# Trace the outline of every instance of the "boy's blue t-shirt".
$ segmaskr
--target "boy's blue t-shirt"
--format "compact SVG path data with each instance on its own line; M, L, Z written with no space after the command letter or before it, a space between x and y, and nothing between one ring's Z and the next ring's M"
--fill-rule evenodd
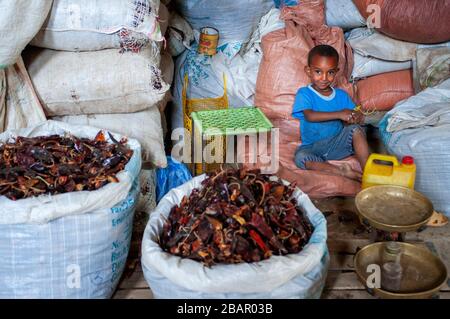
M337 135L343 128L343 124L341 120L336 120L321 122L311 122L305 119L303 111L306 110L311 110L321 112L334 112L346 109L354 109L355 105L349 95L344 90L332 88L333 92L330 96L325 96L316 91L311 85L299 89L296 96L293 108L292 117L300 119L300 126L302 145L308 145L327 138Z

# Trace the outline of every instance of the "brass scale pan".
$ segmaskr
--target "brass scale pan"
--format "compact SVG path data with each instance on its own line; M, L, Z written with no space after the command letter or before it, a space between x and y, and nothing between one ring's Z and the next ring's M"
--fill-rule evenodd
M433 204L423 195L406 187L387 185L368 187L362 191L356 196L355 202L359 215L375 228L388 232L398 232L402 233L417 230L428 222L433 212ZM428 298L437 293L447 280L447 269L440 259L428 250L408 243L401 243L403 251L402 263L404 273L399 291L391 292L377 288L373 289L375 295L384 298ZM363 247L355 256L354 261L355 269L360 280L365 284L368 276L367 267L371 264L380 264L381 253L384 248L385 243L379 242Z

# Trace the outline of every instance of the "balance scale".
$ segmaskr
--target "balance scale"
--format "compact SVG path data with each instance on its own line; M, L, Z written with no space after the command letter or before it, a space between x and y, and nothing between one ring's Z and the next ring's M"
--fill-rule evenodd
M360 280L367 286L367 277L372 274L367 272L368 266L372 264L381 265L381 256L387 241L398 241L402 248L403 253L401 263L404 270L399 291L392 292L378 288L368 289L369 293L382 298L428 298L435 297L447 280L447 270L442 261L428 250L405 242L405 233L419 230L425 227L433 213L433 205L425 196L411 189L405 187L389 185L381 185L367 188L360 192L356 197L355 202L360 219L365 226L372 230L374 243L367 246L358 251L354 259L355 270Z

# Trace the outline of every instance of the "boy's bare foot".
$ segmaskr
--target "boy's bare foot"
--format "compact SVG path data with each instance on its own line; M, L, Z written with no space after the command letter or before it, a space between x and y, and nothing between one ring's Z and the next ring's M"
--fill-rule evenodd
M360 172L356 171L351 168L350 164L346 163L342 163L338 166L325 162L319 162L307 161L304 166L309 170L314 170L322 172L326 172L331 174L345 177L353 180L360 181L362 180L362 175Z
M345 163L344 163L339 167L341 175L350 179L361 181L362 179L362 175L360 172L353 170L349 164Z

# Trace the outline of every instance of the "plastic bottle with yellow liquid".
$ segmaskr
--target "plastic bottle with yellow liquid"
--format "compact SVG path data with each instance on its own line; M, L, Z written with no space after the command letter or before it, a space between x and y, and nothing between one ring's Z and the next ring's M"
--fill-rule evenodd
M374 153L370 155L364 169L362 181L362 188L364 189L371 186L380 185L397 185L407 187L414 190L415 177L416 175L416 166L413 157L409 156L403 157L400 164L395 156L379 154ZM379 161L390 163L393 165L379 163Z

